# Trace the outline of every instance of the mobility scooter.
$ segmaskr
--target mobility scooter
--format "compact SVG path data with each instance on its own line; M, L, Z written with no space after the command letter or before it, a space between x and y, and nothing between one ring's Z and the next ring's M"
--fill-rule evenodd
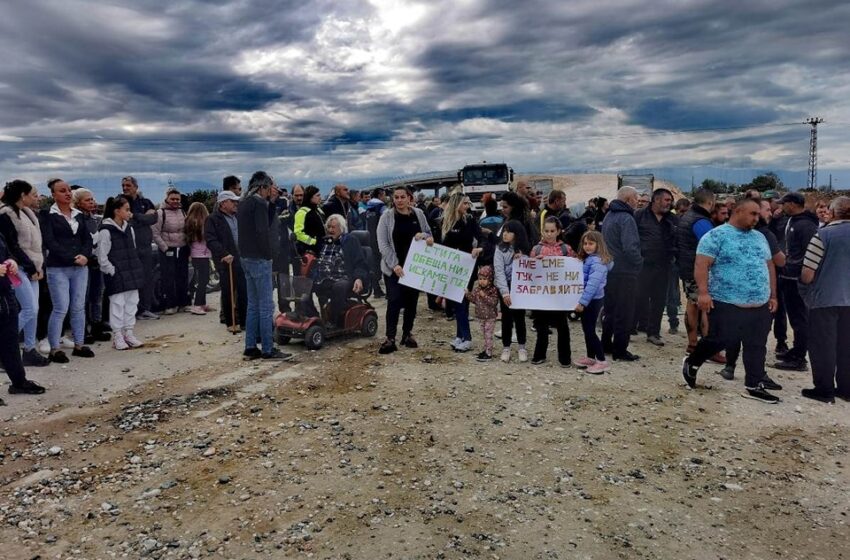
M378 328L378 318L375 309L368 301L371 289L361 294L352 294L338 326L332 322L330 316L330 307L328 302L320 302L319 315L313 316L305 312L314 308L312 301L313 282L309 276L310 270L315 260L315 256L309 255L302 259L300 275L292 278L290 296L284 299L295 303L296 310L292 312L280 313L275 317L275 337L278 344L285 345L293 339L303 339L306 347L311 350L319 350L324 344L326 339L350 335L359 335L371 338L376 335ZM371 249L369 245L369 233L365 231L356 231L348 233L357 239L368 262L372 261Z

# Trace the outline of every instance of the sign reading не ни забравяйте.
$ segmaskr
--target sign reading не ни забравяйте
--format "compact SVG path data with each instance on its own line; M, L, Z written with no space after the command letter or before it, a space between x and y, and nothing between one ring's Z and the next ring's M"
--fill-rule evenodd
M412 288L446 298L456 302L461 302L473 270L475 260L470 254L437 244L429 247L425 241L413 239L403 268L404 274L400 279L398 283Z
M532 310L569 311L574 310L583 292L583 266L581 261L575 258L553 256L540 258L522 257L514 261L512 269L511 300L511 308Z

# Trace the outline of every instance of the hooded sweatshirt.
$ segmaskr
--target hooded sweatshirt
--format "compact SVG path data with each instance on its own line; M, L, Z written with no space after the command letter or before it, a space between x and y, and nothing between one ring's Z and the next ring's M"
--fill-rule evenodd
M487 287L482 287L479 282L470 292L468 296L469 301L475 305L475 317L480 320L495 320L498 315L499 309L499 294L497 289L494 284L494 275L493 268L485 265L480 268L478 272L479 281L483 279L488 281Z

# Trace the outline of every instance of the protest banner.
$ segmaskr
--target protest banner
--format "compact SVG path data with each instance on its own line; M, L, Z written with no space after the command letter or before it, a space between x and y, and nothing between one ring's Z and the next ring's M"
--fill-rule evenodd
M583 292L583 263L576 258L552 256L539 259L524 257L514 261L512 269L511 308L533 310L553 310L569 311L574 310Z
M475 260L470 254L435 243L429 247L425 241L413 239L403 268L404 276L400 278L399 283L412 288L446 298L456 302L461 302L472 273Z

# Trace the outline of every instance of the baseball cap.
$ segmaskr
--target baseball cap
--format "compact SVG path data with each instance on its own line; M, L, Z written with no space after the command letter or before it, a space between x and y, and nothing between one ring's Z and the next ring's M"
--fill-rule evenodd
M217 203L221 203L228 200L232 200L238 202L239 198L236 194L231 191L224 190L218 193L217 198Z
M805 198L801 194L794 192L789 192L782 197L779 201L781 204L788 203L793 203L801 206L805 206Z

